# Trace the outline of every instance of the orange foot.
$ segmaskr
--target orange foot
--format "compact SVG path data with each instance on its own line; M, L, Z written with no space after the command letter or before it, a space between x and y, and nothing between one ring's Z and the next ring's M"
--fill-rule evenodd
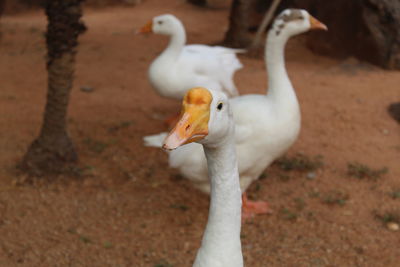
M263 201L250 201L247 197L246 193L242 193L242 219L245 220L253 217L258 214L270 214L273 212L272 211L269 207L268 203Z

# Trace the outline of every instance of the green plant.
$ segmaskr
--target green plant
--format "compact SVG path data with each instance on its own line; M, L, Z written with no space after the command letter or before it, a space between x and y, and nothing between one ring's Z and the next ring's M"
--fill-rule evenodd
M290 176L285 174L278 174L278 179L283 182L286 182L290 180Z
M261 174L259 178L261 180L268 178L268 173L265 172Z
M376 219L380 220L382 223L386 224L390 222L399 223L400 223L400 211L398 210L393 210L389 211L385 211L384 213L380 213L376 211L373 211L373 213Z
M84 142L87 146L90 151L94 152L99 154L105 151L105 150L108 146L108 144L104 142L92 139L88 137L84 139Z
M379 179L383 175L387 173L388 169L384 167L380 169L372 169L366 165L356 162L352 162L354 163L348 163L348 169L347 174L350 176L355 177L359 179L367 178L375 180Z
M190 208L189 207L183 204L173 204L169 207L176 209L183 210L181 211L186 211Z
M295 198L294 200L296 207L296 209L300 211L304 209L306 205L304 199L300 198Z
M159 263L155 264L154 263L154 267L173 267L173 265L169 263L165 260L161 260Z
M399 190L395 190L390 194L393 199L400 199L400 188Z
M283 219L290 220L292 221L297 219L298 215L294 212L293 212L286 208L282 208L280 212Z
M135 121L123 121L121 122L116 124L109 127L108 130L109 133L113 133L125 128L127 128L135 123L133 122Z
M104 247L105 248L109 249L113 247L113 246L111 242L106 241L106 243L105 241L103 245Z
M70 228L66 230L68 231L67 232L71 234L77 234L77 232L75 228Z
M316 198L320 197L320 193L316 191L312 191L308 193L308 196L311 198Z
M349 198L348 194L345 193L337 190L331 190L323 195L321 199L323 203L330 205L338 205L342 206L346 204L346 203Z
M95 172L95 167L88 165L82 167L80 166L74 166L73 170L71 167L71 173L78 177L90 176L94 174Z
M317 155L311 158L309 156L299 153L292 157L290 158L285 156L277 160L276 162L281 169L287 171L297 170L298 171L314 171L319 168L320 168L324 165L323 160L323 156L321 155Z
M87 244L92 242L89 237L82 235L80 235L79 238L80 240L86 244Z

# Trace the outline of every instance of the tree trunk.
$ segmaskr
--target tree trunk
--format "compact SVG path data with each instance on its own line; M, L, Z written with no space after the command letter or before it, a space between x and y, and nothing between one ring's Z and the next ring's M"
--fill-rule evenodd
M0 0L0 17L1 17L4 11L5 5L5 0Z
M207 0L187 0L188 2L195 5L204 7L205 6L207 5Z
M77 41L79 34L86 30L80 19L82 15L81 4L82 0L47 0L45 4L46 14L48 18L48 24L46 37L47 49L48 91L43 123L39 137L33 141L20 165L22 169L33 175L38 175L67 172L70 170L70 164L77 161L77 156L72 142L67 133L67 109L73 80L75 57L78 43Z
M4 12L5 4L5 0L0 0L0 20ZM0 42L2 38L2 32L1 21L0 23Z
M323 1L319 0L283 0L281 8L295 7L307 9L313 15L327 25L329 29L327 33L315 32L311 32L308 36L307 44L315 51L322 54L341 57L354 56L361 60L364 60L388 69L400 69L400 0L355 0L351 1L347 0ZM268 0L267 2L272 2L272 0Z
M224 38L223 44L230 47L240 48L244 48L248 47L251 43L252 39L248 32L249 26L249 16L252 6L254 6L254 0L233 0L230 13L229 20L229 28L225 35L225 40Z
M388 112L394 120L396 120L399 124L400 122L400 102L396 102L398 103L393 103L388 106Z

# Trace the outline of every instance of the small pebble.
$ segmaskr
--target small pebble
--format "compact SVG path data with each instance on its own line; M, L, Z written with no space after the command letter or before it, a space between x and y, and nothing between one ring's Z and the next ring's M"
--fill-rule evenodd
M306 175L307 179L314 180L316 177L316 173L314 172L311 172L307 173L307 177Z
M387 228L392 231L399 231L400 229L400 227L398 223L392 222L388 222L387 224Z
M354 213L352 211L348 210L346 211L345 212L344 210L343 215L348 216L352 216Z
M389 134L389 130L387 129L383 129L382 132L383 134L388 135Z
M81 91L86 92L93 92L94 88L89 86L82 86L80 89Z
M149 116L151 116L151 118L157 120L162 120L166 118L162 115L158 113L153 113Z

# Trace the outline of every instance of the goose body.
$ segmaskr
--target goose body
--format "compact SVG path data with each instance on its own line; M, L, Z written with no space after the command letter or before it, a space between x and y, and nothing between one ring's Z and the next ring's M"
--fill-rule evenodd
M243 260L240 237L241 221L241 194L235 148L234 125L232 114L228 100L225 94L203 88L193 88L186 93L181 118L175 127L165 139L163 147L167 149L175 149L180 146L184 147L195 141L204 148L204 152L208 168L208 174L211 186L209 216L201 245L193 265L195 267L243 267Z
M230 102L233 113L235 125L235 142L237 153L241 189L243 193L253 181L257 179L271 162L286 152L289 147L296 141L300 130L301 116L296 94L287 74L284 59L284 47L290 37L314 28L322 28L325 26L303 10L292 9L283 11L277 18L268 34L265 56L269 80L269 86L268 93L264 95L258 94L243 95L231 99ZM192 181L195 186L204 192L209 193L209 182L207 176L207 164L200 145L193 143L169 153L169 163L171 167L179 169L182 175ZM145 137L145 143L150 146L159 146L158 135L150 137ZM265 206L260 206L261 210L249 211L249 213L263 213ZM242 208L246 211L246 205Z
M268 98L262 95L247 95L231 99L231 102L236 129L236 135L235 142L237 151L240 176L240 184L243 192L258 177L273 160L280 156L293 144L297 137L300 129L300 113L296 112L284 114L281 116L277 116L278 109L275 106ZM207 178L208 170L207 165L202 146L196 143L192 143L173 151L169 152L169 163L170 167L179 169L180 173L185 177L192 181L195 187L206 193L210 192L209 182ZM290 131L288 131L287 126L281 124L291 124ZM298 109L298 105L294 105L293 109ZM262 112L265 116L260 116L260 112Z
M155 89L161 96L178 99L181 99L186 91L190 88L197 86L201 86L218 91L223 91L230 96L237 96L238 92L234 83L233 78L235 72L243 66L235 54L244 51L239 49L233 49L220 46L194 45L186 45L186 34L183 24L173 15L168 14L155 17L149 24L142 28L141 32L151 32L168 35L170 36L170 41L166 49L151 63L148 74L150 82Z

